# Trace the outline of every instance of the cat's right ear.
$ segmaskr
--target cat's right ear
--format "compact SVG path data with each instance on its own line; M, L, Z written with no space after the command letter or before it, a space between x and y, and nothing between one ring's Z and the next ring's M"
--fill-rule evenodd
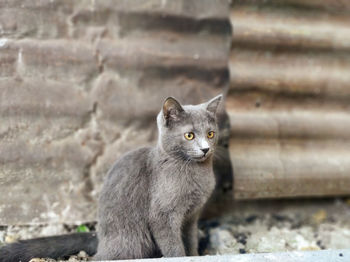
M163 115L167 126L171 121L175 121L178 120L181 113L185 111L184 110L180 104L176 99L172 97L169 97L164 101L163 106L163 110L162 108Z

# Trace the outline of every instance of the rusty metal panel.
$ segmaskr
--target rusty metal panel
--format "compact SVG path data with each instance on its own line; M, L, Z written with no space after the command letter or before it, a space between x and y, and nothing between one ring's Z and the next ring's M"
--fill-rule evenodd
M348 1L309 1L289 0L285 2L271 0L265 1L249 0L247 1L234 1L231 8L231 21L234 31L230 60L230 89L226 105L231 123L230 152L234 170L234 194L237 199L346 195L350 194L350 13Z

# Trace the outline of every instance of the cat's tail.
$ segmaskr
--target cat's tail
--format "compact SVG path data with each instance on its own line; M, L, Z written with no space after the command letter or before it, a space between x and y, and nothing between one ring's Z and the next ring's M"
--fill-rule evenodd
M27 262L33 258L51 258L55 259L76 254L83 249L87 254L91 256L95 254L97 249L97 235L94 231L88 233L76 233L57 236L47 237L25 240L10 244L0 248L0 262Z

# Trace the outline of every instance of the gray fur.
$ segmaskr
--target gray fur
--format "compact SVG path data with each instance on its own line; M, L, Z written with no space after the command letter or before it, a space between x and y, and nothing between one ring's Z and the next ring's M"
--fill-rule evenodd
M126 259L156 257L163 256L168 257L192 255L198 255L197 251L198 245L197 226L198 218L202 208L210 196L215 186L215 180L212 165L212 156L218 140L218 130L216 122L216 111L222 96L218 96L206 103L194 106L190 105L182 106L173 98L166 99L157 118L159 137L157 147L146 147L130 152L118 160L109 172L100 195L99 208L98 249L94 259L99 260ZM186 140L184 136L185 132L192 132L196 135L193 140ZM207 138L207 131L215 131L215 136L211 139ZM203 147L209 148L206 154L202 151Z
M84 249L90 256L96 253L97 241L96 233L88 232L90 233L77 233L58 236L47 237L25 240L9 244L1 248L0 249L0 262L27 262L34 258L53 258L55 259L75 254Z

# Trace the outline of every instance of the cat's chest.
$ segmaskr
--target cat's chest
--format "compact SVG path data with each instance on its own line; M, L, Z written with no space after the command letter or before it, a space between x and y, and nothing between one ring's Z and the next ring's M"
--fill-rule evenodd
M157 188L159 194L168 199L167 204L167 208L173 209L173 208L177 209L178 208L183 209L187 213L200 209L206 203L212 192L215 186L215 178L212 169L198 168L192 168L194 169L189 169L184 172L180 173L175 170L162 174L162 182L158 184L162 186Z
M184 180L182 184L183 188L182 189L182 193L190 198L195 198L198 194L198 197L203 196L210 195L215 185L214 175L211 171L211 173L197 172L193 172L182 178Z
M211 194L215 186L214 175L210 175L206 174L205 176L190 177L187 179L187 183L183 190L180 199L182 200L178 203L184 205L186 209L186 213L195 213L201 209L207 201Z

